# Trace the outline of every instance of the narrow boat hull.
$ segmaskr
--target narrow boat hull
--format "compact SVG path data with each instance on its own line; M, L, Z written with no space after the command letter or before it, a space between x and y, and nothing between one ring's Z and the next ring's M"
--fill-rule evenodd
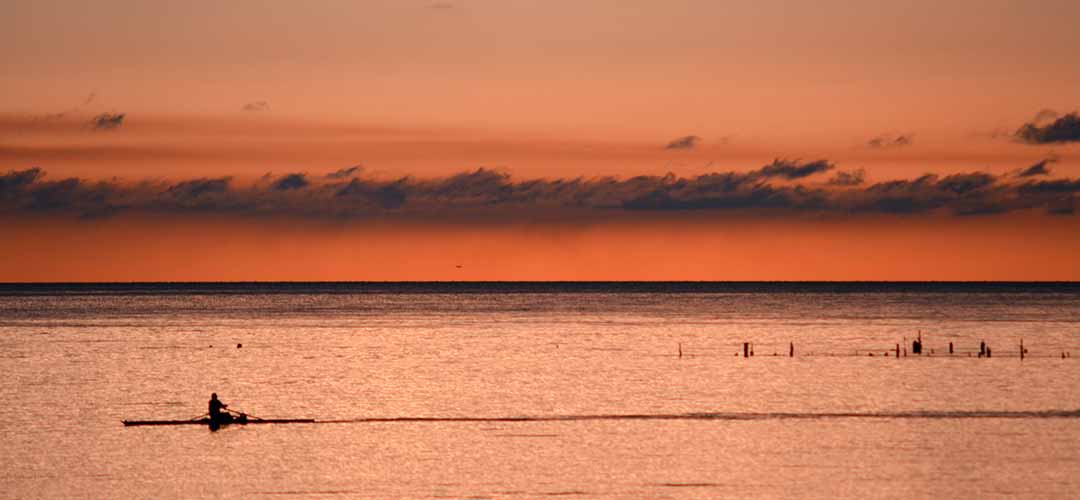
M208 418L193 420L123 420L123 426L158 426L181 425L207 425L211 426L230 425L273 424L306 423L314 423L315 419L235 419L230 421L218 422L213 422Z

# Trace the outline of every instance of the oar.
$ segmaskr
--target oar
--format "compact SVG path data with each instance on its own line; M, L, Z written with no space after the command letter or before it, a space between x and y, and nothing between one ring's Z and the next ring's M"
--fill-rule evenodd
M191 421L195 421L205 417L209 417L209 413L205 413L201 415L190 419Z
M242 411L233 410L226 407L226 411L235 414L239 416L243 416L257 420L263 420L262 418L252 415Z

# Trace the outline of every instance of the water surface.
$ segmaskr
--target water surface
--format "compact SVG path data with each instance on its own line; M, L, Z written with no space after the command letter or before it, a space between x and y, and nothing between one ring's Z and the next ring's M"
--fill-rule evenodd
M1080 491L1080 362L1061 353L1080 354L1080 287L1074 284L692 283L290 284L0 285L0 396L11 411L0 423L0 495L16 498L150 497L155 498L944 498L1068 498ZM233 427L214 432L199 426L125 428L122 419L178 419L198 416L214 391L234 407L262 417L311 417L324 423ZM895 358L895 345L921 332L928 355ZM992 347L993 358L977 358L980 341ZM753 342L754 358L741 358L742 342ZM1018 357L1021 338L1029 354Z

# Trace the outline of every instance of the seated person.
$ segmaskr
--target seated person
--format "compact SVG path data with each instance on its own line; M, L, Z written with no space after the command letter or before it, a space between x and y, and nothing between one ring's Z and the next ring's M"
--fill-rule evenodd
M208 403L210 422L228 422L232 420L232 416L227 411L223 412L228 406L219 400L216 393L212 393L211 398Z

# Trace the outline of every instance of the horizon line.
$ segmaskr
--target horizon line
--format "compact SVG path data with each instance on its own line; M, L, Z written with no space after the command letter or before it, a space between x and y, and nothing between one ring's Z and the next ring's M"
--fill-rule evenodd
M0 281L0 286L37 285L186 285L307 284L333 284L337 285L354 284L542 284L1080 284L1080 280L225 280L221 281L201 280L177 280L145 281Z

